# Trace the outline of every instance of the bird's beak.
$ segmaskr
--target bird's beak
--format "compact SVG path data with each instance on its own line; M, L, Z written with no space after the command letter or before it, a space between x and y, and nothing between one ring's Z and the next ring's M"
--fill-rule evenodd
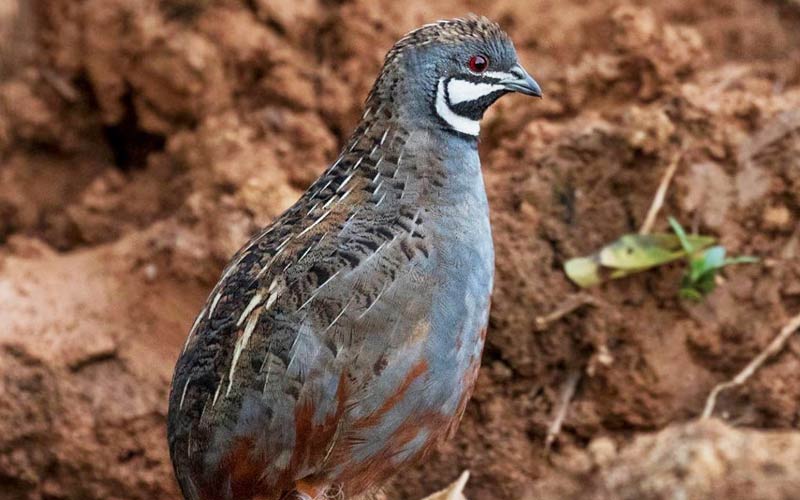
M542 97L542 92L539 85L520 64L516 64L509 71L514 77L500 81L500 84L510 91L517 92L531 96Z

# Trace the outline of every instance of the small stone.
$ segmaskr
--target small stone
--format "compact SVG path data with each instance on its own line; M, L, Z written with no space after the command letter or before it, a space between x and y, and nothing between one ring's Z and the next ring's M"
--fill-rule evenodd
M501 382L509 380L513 377L513 371L504 363L500 361L493 362L491 365L492 378L496 381Z
M156 265L151 263L144 266L143 271L144 276L147 281L152 282L157 278L158 274L158 269Z
M790 229L792 218L790 210L786 206L780 205L775 206L770 206L766 207L763 213L763 223L765 228L775 230L783 230Z
M10 236L6 242L6 246L10 253L21 258L29 259L40 258L54 255L57 253L48 244L37 238L15 234Z
M62 343L62 354L67 366L71 371L76 372L89 365L116 357L118 349L117 343L109 334L99 334L92 339L92 342L86 342L79 338L71 337L65 339Z
M611 438L603 436L592 440L589 445L588 450L594 464L601 467L608 465L617 455L617 447L615 442Z

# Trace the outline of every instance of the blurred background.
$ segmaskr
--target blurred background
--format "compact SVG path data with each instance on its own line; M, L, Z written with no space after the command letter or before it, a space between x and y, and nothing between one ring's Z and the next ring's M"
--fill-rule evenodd
M487 345L477 389L457 436L418 468L404 472L386 492L391 499L417 499L449 483L465 468L473 472L465 493L469 499L800 499L800 341L795 340L741 388L723 394L716 413L726 419L695 424L710 388L735 374L766 345L800 305L800 3L796 0L625 1L619 0L407 0L298 0L0 0L0 499L178 499L165 442L166 399L174 361L191 324L226 261L251 233L288 207L337 154L355 122L387 49L405 32L423 23L473 12L493 17L512 35L523 63L545 89L542 102L507 96L485 118L481 146L497 251L497 277ZM682 270L669 266L580 293L561 271L566 259L591 252L641 225L665 169L674 157L680 161L662 213L718 238L732 252L761 256L761 264L735 268L706 300L694 304L676 298ZM563 426L548 456L544 451L549 426L563 409ZM548 321L548 314L575 299L584 304Z

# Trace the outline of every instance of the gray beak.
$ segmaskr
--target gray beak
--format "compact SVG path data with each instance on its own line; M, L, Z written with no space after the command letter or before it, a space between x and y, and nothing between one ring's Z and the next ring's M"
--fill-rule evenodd
M515 77L510 79L502 80L500 83L505 86L508 90L531 96L542 97L542 92L540 87L538 84L521 65L517 64L508 71Z

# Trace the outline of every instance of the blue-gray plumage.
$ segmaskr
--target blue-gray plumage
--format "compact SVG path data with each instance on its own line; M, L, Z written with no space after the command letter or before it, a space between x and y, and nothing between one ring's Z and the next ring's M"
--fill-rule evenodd
M334 490L351 497L379 485L400 468L421 458L436 442L454 432L476 379L488 318L494 262L488 207L477 149L480 117L496 99L511 91L540 96L538 84L520 67L512 42L498 26L484 18L471 17L427 25L408 34L391 49L367 102L363 118L339 158L286 213L255 237L232 260L196 320L176 367L170 398L168 436L172 460L184 497L194 500L320 498Z

